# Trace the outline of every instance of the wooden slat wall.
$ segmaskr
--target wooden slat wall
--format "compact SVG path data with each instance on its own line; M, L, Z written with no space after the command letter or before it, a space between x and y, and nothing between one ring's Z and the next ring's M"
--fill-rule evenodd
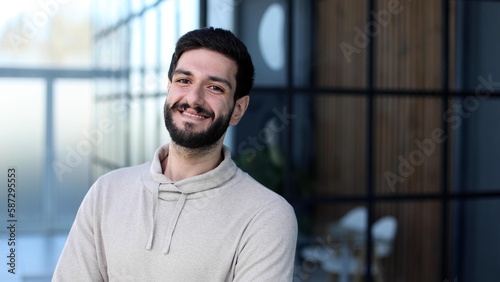
M342 95L336 96L319 94L315 99L316 111L315 129L317 133L316 138L316 173L317 187L316 191L319 196L359 194L364 193L366 185L365 173L366 139L366 98L361 96L348 96ZM362 26L365 21L366 9L365 0L354 0L350 1L317 1L316 21L317 33L317 54L315 63L317 76L316 84L320 87L351 87L355 88L366 87L366 67L367 49L361 49L359 53L353 54L348 61L338 46L347 40L352 44L355 33L351 27L356 26ZM355 205L324 205L316 207L316 234L325 234L328 222L335 220L337 216L346 212Z
M366 154L366 140L365 135L366 107L365 98L361 96L355 97L347 96L318 95L316 99L317 114L316 119L316 130L319 134L317 140L316 149L322 153L317 155L317 178L319 186L324 188L317 191L321 195L363 193L366 186L365 179L364 159ZM366 87L366 49L351 57L351 61L346 60L341 49L337 47L348 38L354 38L355 34L351 27L363 25L365 10L364 0L355 0L353 1L318 1L317 34L318 41L317 45L318 49L316 60L317 85L321 87ZM341 151L336 148L343 148Z
M322 196L361 194L365 192L366 188L365 172L366 141L365 134L366 106L365 99L361 97L348 97L318 96L316 99L316 109L317 113L315 126L318 133L316 141L316 145L318 150L316 170L319 189L316 191Z
M376 193L388 194L407 193L434 193L440 191L441 163L441 144L434 143L435 147L431 154L421 154L417 142L432 138L433 131L442 127L441 99L437 97L382 95L375 98L374 136L375 160L374 177ZM396 1L399 13L392 13L388 24L382 26L380 33L370 38L375 44L375 87L382 89L441 90L443 80L442 53L442 12L441 1L427 0L412 1L378 0L374 12L388 11ZM362 96L325 94L316 96L316 138L317 196L360 195L366 192L366 98ZM436 202L403 202L395 204L383 203L375 205L375 218L392 214L398 219L399 227L394 252L391 257L384 261L386 281L438 281L441 273L440 256L440 229L443 224L440 220L440 204ZM346 87L361 88L366 87L366 48L359 48L360 53L352 53L349 62L339 46L344 42L358 48L354 42L357 33L353 27L363 29L367 24L366 0L322 0L317 2L316 18L317 32L317 56L316 67L318 87ZM342 205L323 205L317 208L316 233L323 236L328 222L340 218L347 210L360 203ZM403 158L408 161L417 156L424 156L423 163L412 165L414 172L402 176L398 170ZM393 186L389 185L386 178L387 172L404 177ZM452 38L454 29L452 24L451 34Z
M317 55L315 64L318 76L317 81L318 85L325 87L362 87L366 86L366 77L365 73L366 67L367 50L362 48L360 53L350 55L348 61L339 47L343 42L352 44L352 40L356 34L351 27L358 26L363 26L365 22L364 18L366 14L365 0L335 1L327 0L317 1L316 21L317 33Z

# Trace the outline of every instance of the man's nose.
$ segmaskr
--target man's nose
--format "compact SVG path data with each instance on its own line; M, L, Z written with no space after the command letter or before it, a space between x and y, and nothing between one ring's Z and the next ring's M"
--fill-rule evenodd
M189 90L185 98L187 103L192 107L196 106L200 106L204 104L204 94L202 85L194 84Z

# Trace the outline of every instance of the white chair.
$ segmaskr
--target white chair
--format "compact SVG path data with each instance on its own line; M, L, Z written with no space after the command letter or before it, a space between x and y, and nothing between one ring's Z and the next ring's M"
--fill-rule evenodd
M350 230L355 231L364 231L366 230L367 216L367 208L363 206L359 206L354 208L348 212L339 220L339 224L343 227Z
M355 241L362 245L363 241L362 238L351 238L352 234L364 234L366 229L367 215L367 211L366 207L358 206L349 211L339 220L331 224L328 229L329 234L326 240L322 239L316 244L309 245L301 248L299 252L300 257L305 261L316 265L321 264L325 261L332 260L336 260L340 255L338 252L339 246L341 250L345 249L345 243L349 236L349 241ZM351 261L352 267L356 267L355 261ZM338 242L344 242L339 245ZM335 242L334 246L331 242Z
M325 244L326 245L319 244L315 244L317 245L309 245L302 248L300 252L301 257L305 260L311 262L321 262L333 256L336 256L336 252L335 249Z
M381 218L374 223L372 227L372 235L374 243L374 252L377 258L385 258L391 253L393 245L393 241L395 237L397 228L397 220L392 216L386 216Z
M359 206L354 208L348 212L340 219L338 223L330 226L330 233L332 237L336 238L341 241L347 240L351 242L353 248L357 249L363 246L364 242L364 236L366 232L367 226L367 222L368 212L366 207L362 206Z
M367 207L359 206L350 210L339 220L329 225L328 230L329 234L326 240L318 241L318 244L314 244L303 247L300 251L299 254L304 261L311 263L314 265L320 265L326 261L332 261L341 260L344 264L340 264L339 273L346 267L355 269L357 265L356 261L343 255L349 251L348 242L355 242L360 248L363 244L363 239L358 236L362 236L366 232L367 220ZM349 260L348 265L344 265Z
M371 232L373 240L374 259L372 265L371 272L375 275L376 281L383 281L383 278L380 259L388 256L391 252L397 228L397 220L392 216L385 216L376 221L373 225ZM328 259L321 262L321 266L323 270L331 274L335 274L339 275L339 281L345 282L349 281L349 277L355 275L356 280L361 280L361 274L365 273L365 262L366 252L365 250L359 253L359 255L353 255L348 248L343 248L340 253L340 256L331 257ZM355 242L354 246L358 246L358 242ZM362 243L364 246L364 239Z

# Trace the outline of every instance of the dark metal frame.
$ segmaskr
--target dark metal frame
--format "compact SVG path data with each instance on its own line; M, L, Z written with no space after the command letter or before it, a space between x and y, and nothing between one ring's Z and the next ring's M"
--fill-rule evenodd
M434 90L402 89L382 89L374 87L374 49L373 40L369 41L366 73L367 87L363 89L343 88L318 88L314 83L314 69L311 69L310 78L310 87L302 88L293 86L294 68L294 48L293 44L288 44L287 53L287 83L285 88L275 87L254 87L253 92L257 94L273 92L284 97L286 106L292 109L295 93L307 93L312 96L318 93L327 93L333 95L361 95L367 97L367 141L366 164L367 186L366 195L358 196L345 196L304 199L296 197L293 193L293 184L292 159L286 161L284 197L295 206L308 206L316 204L336 202L365 202L368 209L368 228L366 232L367 244L366 268L368 272L366 276L366 281L374 281L371 272L371 256L373 243L370 235L373 221L373 208L375 204L384 201L421 201L438 200L441 206L440 214L442 225L440 241L441 239L441 281L446 281L447 277L457 277L457 269L450 259L452 231L448 223L451 219L450 204L467 199L500 198L500 189L482 192L456 192L451 189L448 177L452 168L449 164L449 152L450 145L448 140L442 143L441 160L441 169L440 192L436 193L385 195L375 193L373 172L374 162L374 133L376 129L373 121L375 116L374 99L379 95L416 96L427 96L441 98L443 114L449 109L449 99L455 97L467 97L477 95L472 90L452 91L449 84L450 72L449 68L450 44L455 44L449 40L450 0L441 0L442 8L442 55L443 75L440 89ZM287 32L286 37L288 42L294 42L294 30L293 26L294 12L294 0L287 0L288 9ZM293 126L287 126L284 136L285 156L292 156L293 132ZM312 62L315 48L314 33L314 14L316 1L310 1L311 9L311 42L312 46L310 56ZM369 11L373 11L376 5L376 0L366 0L367 8L367 20L372 22L374 15ZM448 134L448 124L443 119L442 126L444 134ZM493 97L500 97L500 91L489 93Z

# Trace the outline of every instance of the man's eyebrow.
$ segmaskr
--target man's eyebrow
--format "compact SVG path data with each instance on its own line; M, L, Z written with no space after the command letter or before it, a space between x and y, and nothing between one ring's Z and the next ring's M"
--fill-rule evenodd
M208 76L208 79L212 81L220 82L226 84L231 91L233 89L232 85L229 80L226 79L218 76L216 76L210 75L212 76ZM181 74L189 76L193 76L192 72L187 70L181 69L176 69L174 72L174 74Z
M174 72L174 74L183 74L188 76L192 76L192 72L191 72L187 70L180 69L176 69Z
M226 84L230 90L232 90L232 86L230 82L228 80L221 77L215 76L209 76L208 78L213 81L220 82Z

